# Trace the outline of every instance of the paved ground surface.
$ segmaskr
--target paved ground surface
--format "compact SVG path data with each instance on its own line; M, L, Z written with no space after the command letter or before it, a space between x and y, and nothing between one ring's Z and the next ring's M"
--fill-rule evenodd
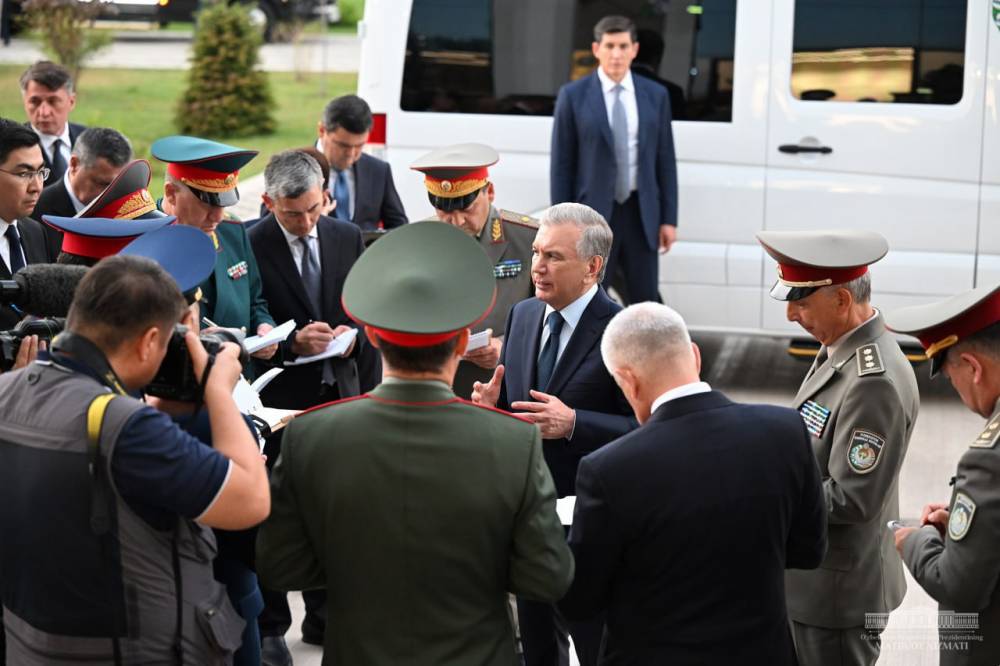
M260 53L262 69L266 71L287 72L358 72L360 53L359 40L355 35L308 35L297 43L269 44L262 46ZM96 68L163 69L187 69L190 52L191 34L179 32L130 31L117 33L115 41L88 61L88 66ZM29 64L45 57L35 41L16 37L7 48L0 45L0 64Z
M949 496L948 482L962 453L982 429L983 420L965 409L954 395L945 379L931 381L927 379L927 366L917 366L922 401L920 413L900 479L900 500L902 517L918 517L923 505L931 501L947 501ZM789 357L785 351L785 341L766 338L723 336L697 336L705 357L703 376L714 387L741 401L786 404L791 401L808 366L807 362ZM892 614L888 627L883 635L883 650L878 666L934 666L938 663L936 631L923 627L936 626L936 604L908 577L908 590L901 609ZM300 595L291 595L295 623L287 638L293 652L296 666L321 666L322 648L302 644L298 626L304 613Z

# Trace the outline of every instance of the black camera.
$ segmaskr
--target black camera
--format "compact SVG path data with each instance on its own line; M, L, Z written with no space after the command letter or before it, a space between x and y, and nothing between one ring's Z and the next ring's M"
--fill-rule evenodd
M26 336L37 335L40 341L49 341L64 330L65 318L45 318L43 319L25 319L19 322L12 330L0 331L0 370L5 372L13 368L22 341Z
M168 344L168 350L155 377L145 389L145 393L167 399L190 402L200 401L203 395L200 377L196 376L185 340L186 326L177 324ZM243 347L244 336L241 332L230 329L222 329L208 333L204 333L199 336L202 345L210 356L219 353L226 342L232 342L239 346L241 351L239 360L245 368L249 362L249 356Z

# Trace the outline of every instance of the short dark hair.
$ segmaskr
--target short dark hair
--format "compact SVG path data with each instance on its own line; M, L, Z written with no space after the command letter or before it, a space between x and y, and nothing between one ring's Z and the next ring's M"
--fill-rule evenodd
M32 65L20 76L20 85L22 92L27 90L29 82L33 81L51 90L55 91L64 88L71 94L73 93L73 80L70 71L61 65L47 60L41 60Z
M114 167L120 168L126 165L132 158L132 148L127 138L118 131L110 128L90 127L79 135L72 149L72 154L76 155L84 167L92 167L98 159L104 159Z
M594 42L600 42L605 34L610 34L628 32L632 42L637 42L637 30L634 22L630 19L624 16L616 15L610 15L602 18L594 25Z
M425 347L406 347L390 343L377 335L379 348L387 364L393 368L407 372L418 373L439 372L454 353L458 340L457 335L442 343Z
M98 261L98 259L90 257L86 257L81 255L61 251L57 256L55 263L66 265L76 265L88 267L94 266Z
M6 161L12 151L40 145L40 138L31 128L19 122L0 117L0 164Z
M373 122L370 108L366 101L354 94L348 94L331 100L324 109L323 121L326 131L333 131L342 126L348 132L354 134L361 134L370 130Z
M103 259L87 272L77 288L67 317L67 329L83 334L106 353L114 351L127 341L141 334L151 326L167 330L179 321L187 305L175 281L159 264L149 258L124 255L113 255Z

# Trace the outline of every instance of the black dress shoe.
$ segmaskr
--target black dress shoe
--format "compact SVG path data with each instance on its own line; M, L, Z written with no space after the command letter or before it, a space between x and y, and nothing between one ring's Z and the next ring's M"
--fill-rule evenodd
M285 640L283 636L265 636L261 638L261 644L262 666L293 666L293 662L292 657Z

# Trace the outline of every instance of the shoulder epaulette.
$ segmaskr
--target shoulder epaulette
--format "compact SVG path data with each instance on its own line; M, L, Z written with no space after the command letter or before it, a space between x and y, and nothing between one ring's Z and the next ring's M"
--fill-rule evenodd
M970 446L973 448L993 448L1000 437L1000 414L995 414L987 424L984 430Z
M862 376L885 373L885 369L881 359L879 349L876 343L870 343L857 348L856 353L858 372L858 376Z
M538 229L538 220L530 216L502 209L497 209L502 220L534 229Z

